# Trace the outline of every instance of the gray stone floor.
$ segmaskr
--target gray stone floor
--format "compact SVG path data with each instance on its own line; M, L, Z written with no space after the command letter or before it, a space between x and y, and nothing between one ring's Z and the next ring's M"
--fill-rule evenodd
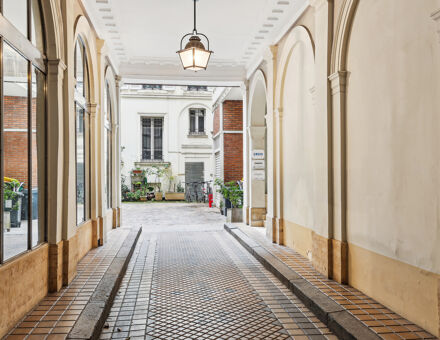
M218 213L218 209L211 209L204 205L180 203L123 204L122 217L123 225L142 225L143 231L101 336L101 339L314 339L337 339L326 327L288 290L270 273L263 268L239 243L223 230L224 218Z

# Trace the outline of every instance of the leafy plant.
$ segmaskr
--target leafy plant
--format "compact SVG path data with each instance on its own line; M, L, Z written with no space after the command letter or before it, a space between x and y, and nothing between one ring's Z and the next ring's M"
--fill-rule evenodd
M184 188L180 182L179 182L177 186L177 192L180 193L184 192Z
M4 180L4 200L12 200L13 202L12 210L18 210L20 205L20 200L18 199L22 196L21 191L23 191L23 187L24 183L12 178L5 177Z
M221 193L224 198L229 200L234 208L242 208L243 200L243 191L241 187L238 183L232 181L230 182L225 183L221 180L216 178L215 182L216 188L217 193Z

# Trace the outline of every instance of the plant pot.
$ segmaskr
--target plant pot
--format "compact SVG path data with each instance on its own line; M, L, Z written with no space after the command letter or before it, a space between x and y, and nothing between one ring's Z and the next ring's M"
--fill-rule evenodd
M5 230L8 232L9 232L11 228L10 215L10 211L5 211L4 214L4 222L3 220Z
M140 201L147 201L147 196L141 196L140 199Z
M184 201L185 199L185 193L175 192L169 192L165 193L165 200L170 201Z
M158 201L162 201L163 199L163 193L161 192L156 192L155 195L155 200Z
M133 170L132 173L134 175L138 175L142 174L142 170Z
M243 209L241 208L231 208L230 210L229 208L229 213L227 216L227 221L231 223L239 223L243 222Z
M15 209L10 210L10 219L11 227L14 228L20 228L21 224L22 204L22 197L17 197L16 199L12 200L13 202L13 206L17 206L17 202L18 203L18 207Z

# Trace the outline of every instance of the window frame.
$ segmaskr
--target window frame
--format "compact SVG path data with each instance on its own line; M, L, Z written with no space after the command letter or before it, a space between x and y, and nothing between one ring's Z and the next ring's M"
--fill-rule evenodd
M113 108L110 91L110 83L106 80L104 84L104 103L103 103L105 111L104 118L104 126L106 134L105 141L107 150L106 151L106 189L107 209L110 209L112 206L113 192L113 166L112 168L113 160L113 151L112 147L113 135L112 123L113 119Z
M26 0L27 36L20 32L3 14L3 1L0 0L0 33L0 122L0 231L0 265L7 263L22 255L39 247L48 241L48 233L46 220L47 216L47 159L46 155L47 149L47 65L47 57L36 46L32 44L32 25L33 21L32 14L32 0ZM27 249L14 255L5 260L4 233L4 161L5 157L4 150L4 74L4 45L5 43L25 59L27 63L27 137L28 194L28 214L27 237ZM43 194L38 197L39 204L43 205L42 211L44 216L38 215L38 225L43 224L43 237L40 243L37 242L35 246L32 245L32 218L28 218L33 215L32 174L33 167L32 146L33 137L32 120L32 91L34 75L33 74L33 67L40 72L44 76L43 85L44 90L42 94L45 105L42 113L44 124L40 128L44 134L43 139L43 153L42 162L38 165L43 167L42 174L44 178L39 179L39 183L42 187L37 190ZM44 14L42 10L41 1L38 1L41 23L41 30L43 42L43 49L45 52L47 47ZM40 207L37 208L40 213Z
M84 142L83 153L84 151L84 219L81 221L78 220L78 198L76 193L75 197L76 209L76 226L78 227L89 221L91 218L91 198L90 194L91 182L91 173L90 166L91 162L90 141L90 120L89 99L90 91L89 86L90 82L86 46L81 36L78 36L75 42L74 55L74 78L75 82L74 91L75 130L75 192L77 192L78 185L78 181L77 162L78 158L77 113L77 106L83 110ZM79 91L77 87L77 47L81 48L83 75L83 84L82 91Z
M204 108L190 108L189 111L189 136L202 136L206 135L206 109ZM203 130L199 132L200 124L200 117L203 117ZM191 123L192 117L193 113L194 115L194 131L191 130L192 125Z
M160 116L142 116L141 119L141 162L164 162L164 139L165 121L164 117ZM156 150L155 143L155 123L154 125L155 120L161 120L161 157L156 159L155 155ZM149 134L150 142L150 158L144 158L144 149L146 149L144 146L144 120L150 120L150 136Z

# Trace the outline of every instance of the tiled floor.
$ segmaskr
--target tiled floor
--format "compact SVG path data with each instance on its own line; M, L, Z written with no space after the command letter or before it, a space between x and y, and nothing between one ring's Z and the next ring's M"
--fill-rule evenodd
M77 276L68 287L55 294L50 294L37 306L27 315L23 319L5 338L11 340L27 339L31 340L41 339L56 340L65 338L72 328L108 267L117 253L130 229L123 228L110 232L107 244L103 247L91 250L80 262L77 269L79 271Z
M270 273L266 270L223 229L224 219L214 211L204 206L187 205L151 204L143 206L130 205L124 207L124 212L129 211L131 216L124 220L130 223L143 222L143 232L136 248L119 292L101 335L102 339L297 339L336 339L326 327L288 290Z
M346 285L342 285L334 281L328 279L315 270L309 260L287 247L274 244L269 241L265 236L262 228L253 228L240 223L240 229L257 241L286 264L311 283L342 306L374 331L384 339L437 339L437 338L387 308L358 290L352 287Z

